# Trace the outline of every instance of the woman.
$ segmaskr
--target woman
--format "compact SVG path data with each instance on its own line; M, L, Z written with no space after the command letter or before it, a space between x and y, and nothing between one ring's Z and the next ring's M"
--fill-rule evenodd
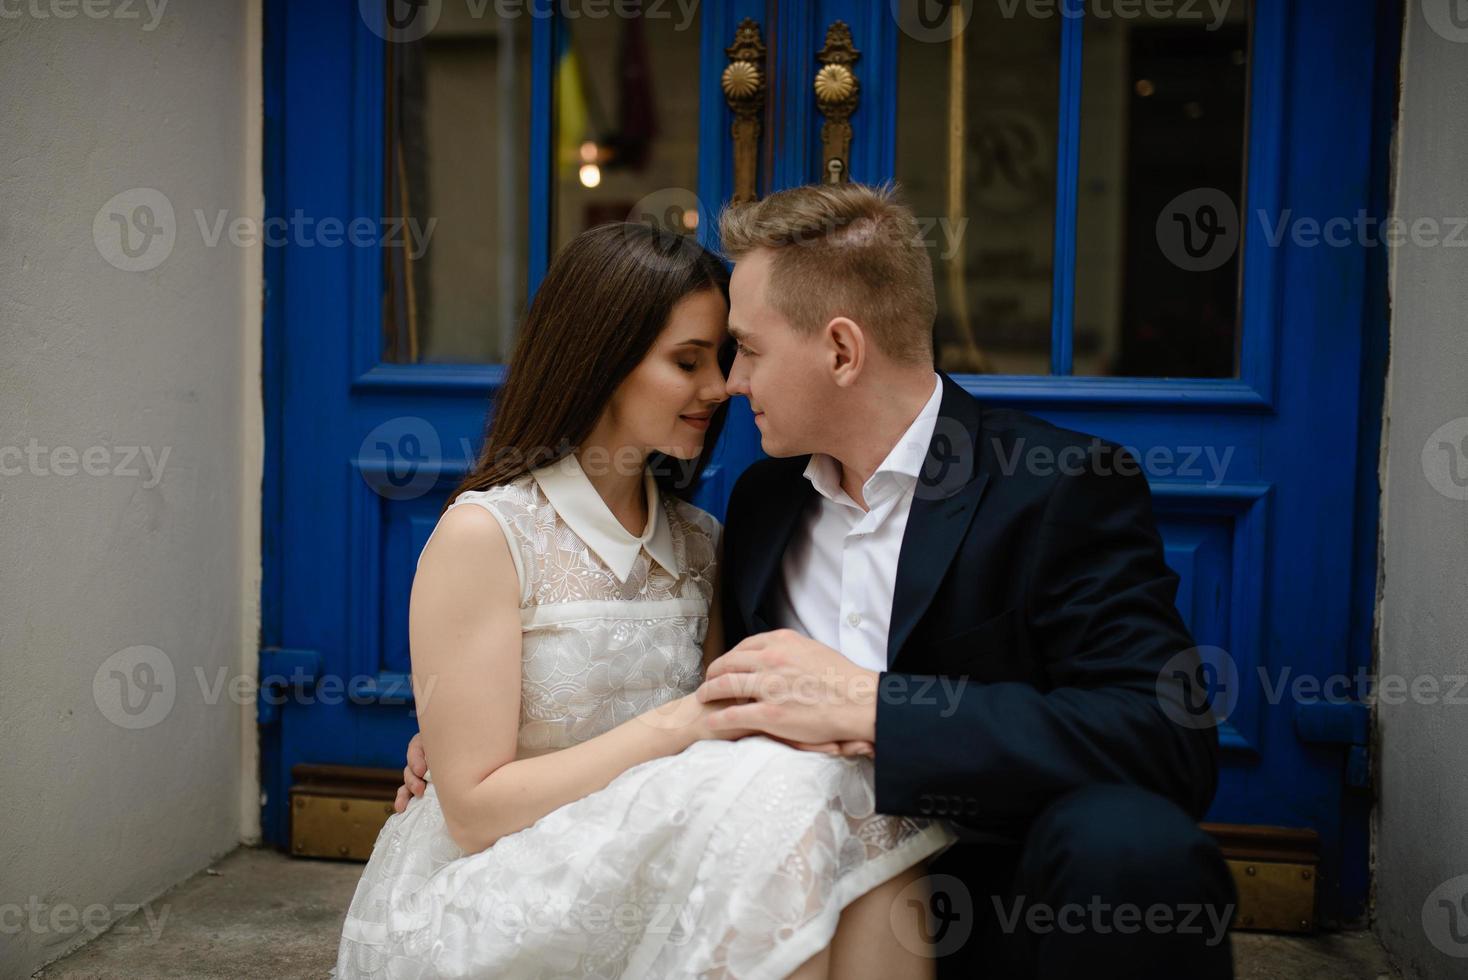
M703 704L693 696L708 662L722 652L715 584L720 525L677 494L695 484L723 421L728 276L718 258L690 241L632 224L599 226L572 239L552 264L528 312L480 459L448 504L420 556L410 603L410 641L417 712L432 769L429 789L385 824L345 917L337 977L820 977L932 973L916 923L895 897L921 877L923 861L955 840L944 823L874 814L872 762L743 731L711 732L705 719L728 702Z

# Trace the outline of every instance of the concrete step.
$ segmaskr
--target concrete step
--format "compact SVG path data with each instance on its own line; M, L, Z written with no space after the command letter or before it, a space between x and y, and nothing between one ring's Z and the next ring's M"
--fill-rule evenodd
M361 872L362 864L291 858L270 849L239 848L212 867L173 888L86 945L34 975L45 980L149 980L167 978L236 980L326 977L334 963L341 920ZM1362 931L1302 937L1233 933L1237 980L1400 980L1373 934Z

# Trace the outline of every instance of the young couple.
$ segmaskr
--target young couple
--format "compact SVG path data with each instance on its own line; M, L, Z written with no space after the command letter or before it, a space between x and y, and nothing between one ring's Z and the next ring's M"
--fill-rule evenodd
M1177 579L1164 563L1145 478L1119 447L1012 410L984 407L933 366L934 281L915 216L887 190L847 184L794 188L724 213L720 235L734 271L694 243L630 223L581 233L555 258L527 314L479 463L450 500L420 557L411 599L410 637L419 722L396 812L382 830L344 922L336 977L860 978L943 977L1231 977L1232 880L1214 841L1197 827L1216 787L1217 731L1184 711L1198 653L1173 604ZM684 499L735 395L748 398L766 453L733 488L725 527ZM1015 449L1088 460L1085 466L1014 468ZM1102 911L1163 906L1136 929Z

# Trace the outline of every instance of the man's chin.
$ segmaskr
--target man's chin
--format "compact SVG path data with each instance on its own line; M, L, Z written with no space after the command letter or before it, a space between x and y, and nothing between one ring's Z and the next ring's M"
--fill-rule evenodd
M762 434L761 441L761 449L768 456L776 458L784 458L802 455L799 451L788 446L780 444L771 439L768 435Z

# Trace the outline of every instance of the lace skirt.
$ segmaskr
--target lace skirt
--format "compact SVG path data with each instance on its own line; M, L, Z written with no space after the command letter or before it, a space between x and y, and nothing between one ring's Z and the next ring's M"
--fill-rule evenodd
M957 838L943 821L874 813L873 762L798 750L761 735L733 741L703 740L677 755L650 760L625 771L603 789L556 810L480 853L466 854L449 838L434 786L384 825L346 915L335 974L342 980L436 980L440 978L783 978L830 942L842 909L862 894L951 845Z

